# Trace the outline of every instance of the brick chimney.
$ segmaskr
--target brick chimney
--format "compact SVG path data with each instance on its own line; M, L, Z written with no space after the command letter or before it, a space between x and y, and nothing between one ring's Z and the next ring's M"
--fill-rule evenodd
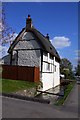
M49 41L49 34L47 34L46 37Z
M28 17L26 20L26 30L31 28L32 26L32 20L29 14Z

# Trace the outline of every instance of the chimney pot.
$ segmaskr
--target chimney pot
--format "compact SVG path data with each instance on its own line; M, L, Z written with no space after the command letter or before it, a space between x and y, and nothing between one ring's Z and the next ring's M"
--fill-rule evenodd
M28 13L28 19L30 19L30 15Z
M49 40L49 34L47 32L46 38Z
M32 20L29 14L28 13L28 18L26 20L26 30L31 28L32 26Z

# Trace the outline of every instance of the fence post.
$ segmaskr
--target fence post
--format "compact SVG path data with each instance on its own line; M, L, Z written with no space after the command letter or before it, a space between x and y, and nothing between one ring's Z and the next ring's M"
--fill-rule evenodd
M39 82L40 78L40 76L39 67L34 67L34 82Z

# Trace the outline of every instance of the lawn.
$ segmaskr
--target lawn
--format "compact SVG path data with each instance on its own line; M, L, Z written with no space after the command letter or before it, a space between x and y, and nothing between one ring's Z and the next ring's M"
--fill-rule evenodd
M3 92L8 93L15 92L21 90L27 89L31 88L36 87L36 83L24 81L16 80L2 79L2 92L5 93ZM1 83L1 78L0 80L0 85ZM1 93L1 88L0 90ZM1 84L0 86L1 87Z

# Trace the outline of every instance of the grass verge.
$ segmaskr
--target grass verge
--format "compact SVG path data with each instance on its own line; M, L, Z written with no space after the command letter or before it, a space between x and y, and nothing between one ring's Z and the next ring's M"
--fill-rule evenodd
M55 103L55 105L60 106L58 105L62 105L71 91L75 83L76 82L72 82L68 84L64 92L64 96L58 99Z
M19 90L22 90L31 88L36 87L36 83L26 81L12 80L6 79L2 79L2 92L5 93L10 93L15 92ZM0 85L1 83L1 78L0 80ZM1 93L1 89L0 91Z
M2 93L2 79L0 79L0 93Z

